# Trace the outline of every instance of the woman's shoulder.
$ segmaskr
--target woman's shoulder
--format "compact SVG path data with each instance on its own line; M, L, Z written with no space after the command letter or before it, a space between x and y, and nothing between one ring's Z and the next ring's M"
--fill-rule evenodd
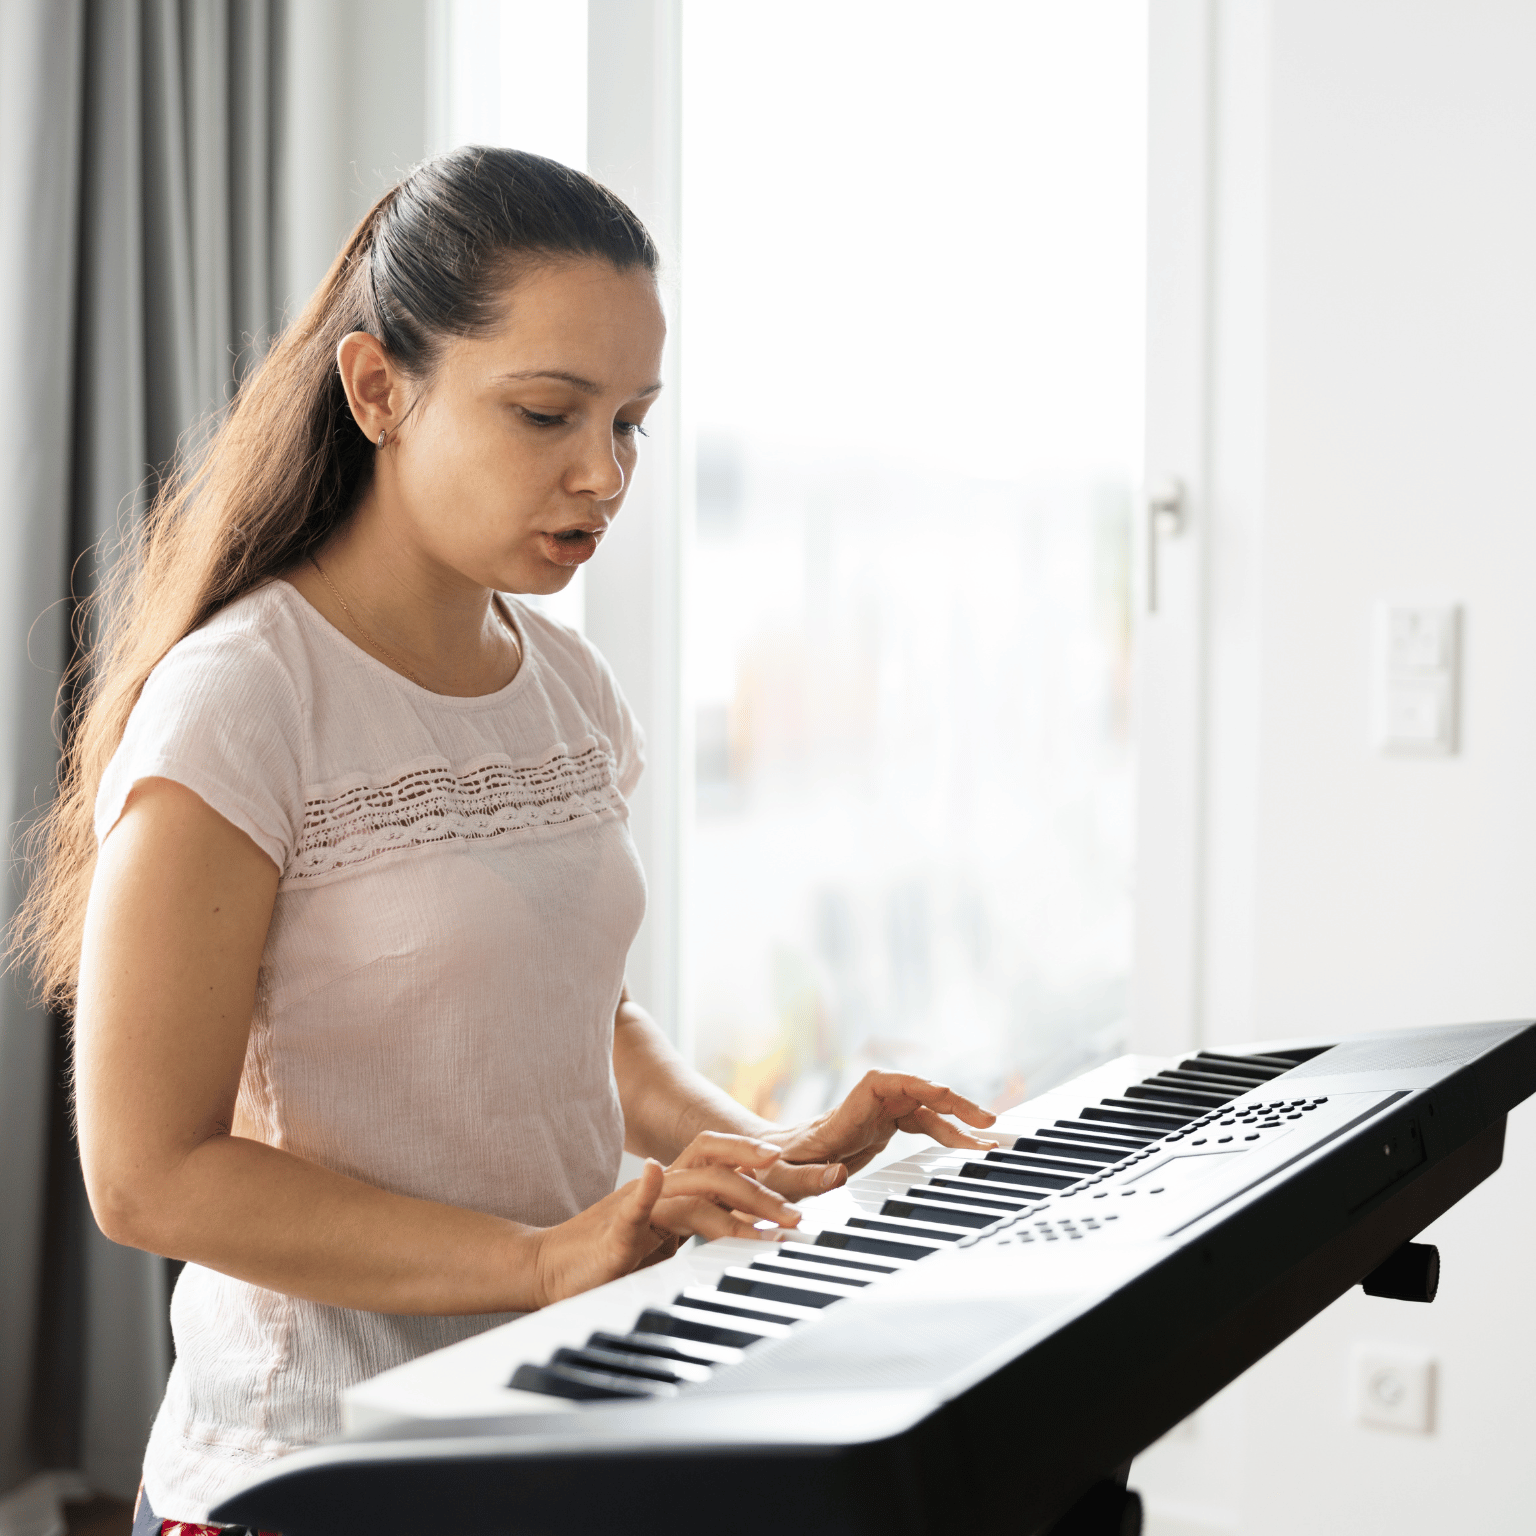
M575 628L548 615L525 600L514 596L506 596L530 652L542 663L549 667L580 696L588 697L601 692L604 680L611 673L607 663L595 646Z
M105 836L120 815L133 785L145 777L164 777L185 785L254 840L282 869L301 814L301 788L309 755L305 709L295 662L294 616L273 582L228 604L171 648L148 677L97 789L95 819L98 838Z
M173 650L186 648L234 653L254 648L278 656L301 644L302 626L296 606L304 601L290 583L280 578L272 578L222 606L187 635Z
M586 714L598 723L613 749L621 793L628 797L641 774L645 756L644 735L609 664L595 645L577 630L535 609L531 604L513 598L513 610L532 657L555 673L578 700Z
M248 686L283 687L297 699L305 692L304 681L310 669L309 647L298 605L304 601L287 582L275 578L225 605L171 647L150 675L149 686L158 691L169 685L181 686L192 682L236 692Z

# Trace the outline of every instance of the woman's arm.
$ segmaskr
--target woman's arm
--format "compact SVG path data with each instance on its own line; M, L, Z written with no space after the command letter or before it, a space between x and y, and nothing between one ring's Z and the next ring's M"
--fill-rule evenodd
M547 1230L384 1191L239 1134L234 1110L279 871L257 845L189 790L167 779L142 780L100 851L87 915L75 1036L76 1088L82 1161L91 1206L104 1232L115 1241L200 1263L258 1285L324 1303L381 1312L450 1314L532 1309L627 1272L659 1246L651 1221L657 1198L710 1199L774 1220L789 1219L784 1201L734 1170L771 1163L777 1149L731 1137L694 1151L687 1167L671 1172L649 1163L642 1177L570 1221Z
M776 1129L772 1123L750 1112L721 1089L686 1064L647 1012L631 999L625 986L615 1015L614 1068L625 1119L627 1152L668 1162L697 1135L706 1130L731 1132L754 1137Z

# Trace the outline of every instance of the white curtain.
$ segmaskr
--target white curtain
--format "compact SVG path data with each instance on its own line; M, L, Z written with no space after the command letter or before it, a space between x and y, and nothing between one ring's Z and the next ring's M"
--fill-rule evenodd
M0 0L0 707L0 795L12 830L51 795L56 765L55 690L68 657L71 566L76 596L87 590L120 529L129 533L181 438L226 398L239 371L275 327L274 194L282 0ZM88 1216L59 1086L59 1024L29 1000L25 978L13 977L0 999L0 1493L44 1467L79 1466L96 1488L130 1497L169 1361L166 1263L105 1241ZM19 868L4 891L8 916L22 888Z

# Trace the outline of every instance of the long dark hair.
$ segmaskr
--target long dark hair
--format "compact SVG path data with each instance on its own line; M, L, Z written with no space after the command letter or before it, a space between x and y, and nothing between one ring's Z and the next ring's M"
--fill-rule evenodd
M82 641L61 697L75 699L74 728L67 733L57 800L32 831L33 879L12 934L17 950L34 968L47 1002L68 1009L73 1005L86 903L96 855L92 815L97 788L149 674L171 647L222 608L290 567L324 542L354 509L373 472L375 450L350 415L336 361L337 345L351 331L369 332L413 382L428 382L446 341L492 330L502 317L507 290L522 271L547 261L592 258L656 273L658 253L642 223L621 200L590 177L548 159L510 149L462 148L424 162L378 200L356 228L312 299L242 386L204 449L173 466L156 497L134 550L125 552L77 629Z

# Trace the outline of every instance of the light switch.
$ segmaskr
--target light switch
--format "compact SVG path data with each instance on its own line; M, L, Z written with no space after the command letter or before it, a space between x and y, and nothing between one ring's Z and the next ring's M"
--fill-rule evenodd
M1361 1344L1354 1349L1353 1362L1356 1419L1366 1425L1424 1434L1433 1433L1434 1424L1436 1372L1435 1361L1418 1350Z
M1378 605L1374 667L1374 733L1377 749L1385 754L1411 756L1445 756L1457 751L1460 611L1456 604L1383 601Z

